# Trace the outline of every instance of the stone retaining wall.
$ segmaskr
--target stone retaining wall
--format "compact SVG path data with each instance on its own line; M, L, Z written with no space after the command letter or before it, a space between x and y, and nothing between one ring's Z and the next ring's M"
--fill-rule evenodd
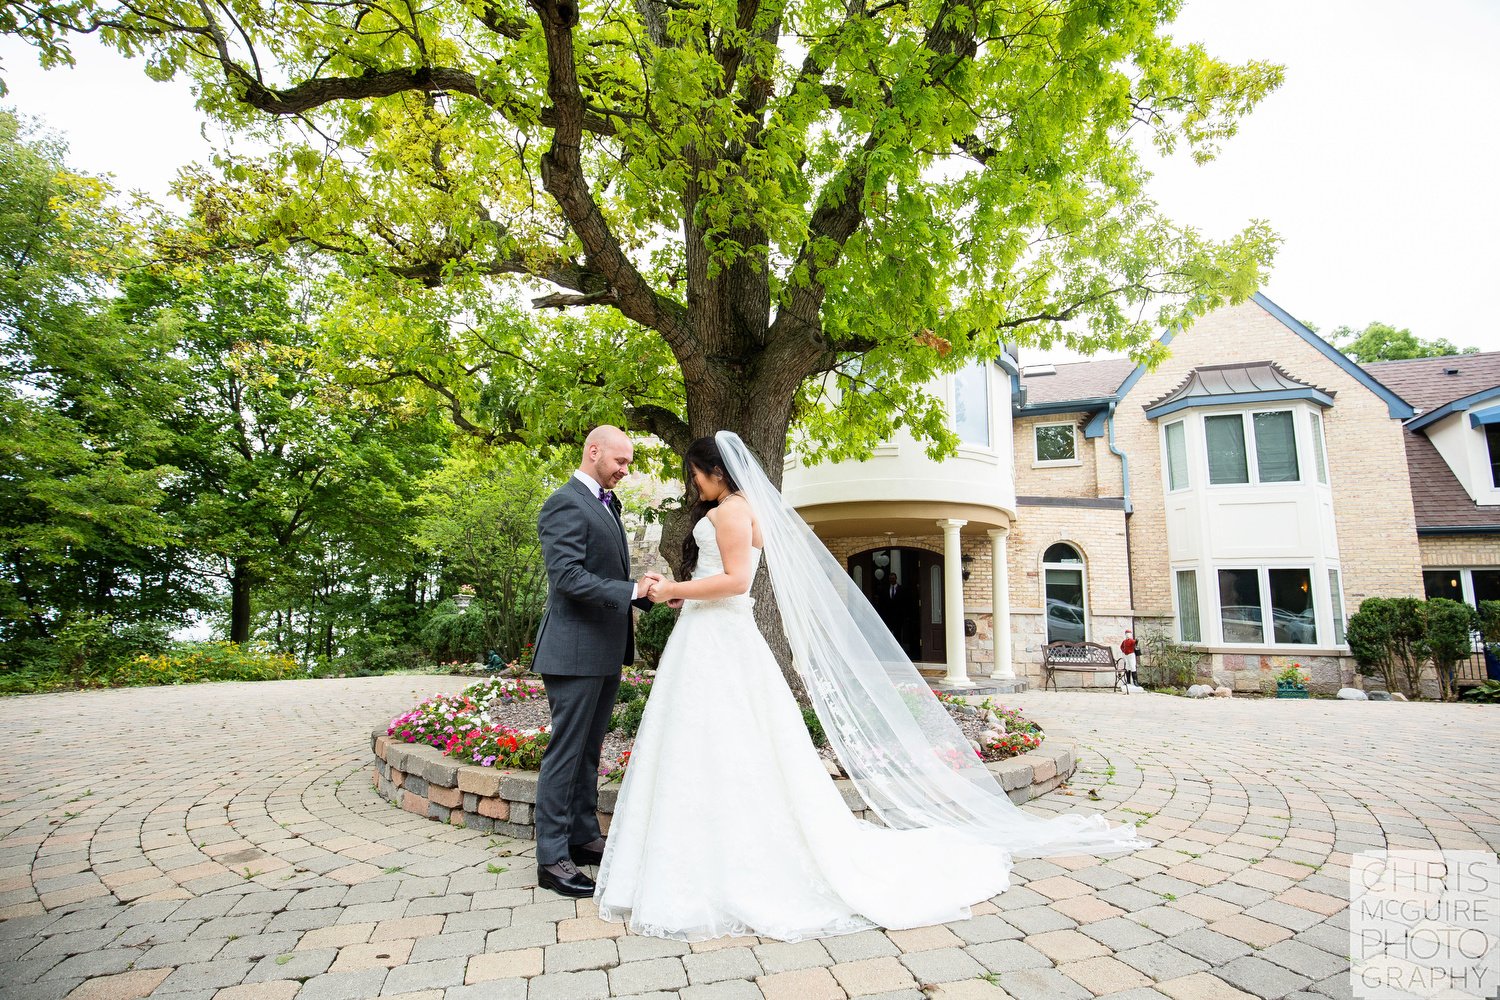
M408 812L457 826L523 839L533 839L537 773L461 765L432 746L396 742L381 728L372 733L372 747L376 761L372 779L379 794ZM1043 747L1016 757L987 765L1014 803L1020 804L1053 789L1070 777L1076 767L1072 745L1049 740ZM858 817L873 819L851 781L841 778L833 780L852 812ZM620 785L612 782L599 788L599 816L602 828L607 831Z

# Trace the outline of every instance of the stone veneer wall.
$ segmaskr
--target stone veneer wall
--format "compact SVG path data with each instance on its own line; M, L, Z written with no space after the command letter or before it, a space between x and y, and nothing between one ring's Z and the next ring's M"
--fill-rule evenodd
M410 813L456 826L523 839L533 839L537 772L499 770L495 768L461 765L435 747L393 741L381 727L371 733L375 764L371 779L378 794ZM1076 765L1073 745L1058 741L1016 757L987 765L1013 802L1019 805L1058 786L1070 777ZM876 821L848 778L832 779L849 808L857 817ZM602 830L607 831L619 790L618 784L605 784L599 790L599 818Z

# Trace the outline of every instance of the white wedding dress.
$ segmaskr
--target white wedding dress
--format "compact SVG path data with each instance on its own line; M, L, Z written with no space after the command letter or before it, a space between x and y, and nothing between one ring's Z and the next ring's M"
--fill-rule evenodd
M686 602L661 659L609 830L595 896L602 919L625 922L636 933L694 941L729 935L754 935L787 941L859 931L874 926L903 929L967 918L970 906L1008 887L1011 853L952 827L891 830L854 818L834 786L808 734L797 704L752 616L751 597ZM694 579L724 572L713 524L705 517L693 529L700 550ZM752 549L752 579L762 552Z

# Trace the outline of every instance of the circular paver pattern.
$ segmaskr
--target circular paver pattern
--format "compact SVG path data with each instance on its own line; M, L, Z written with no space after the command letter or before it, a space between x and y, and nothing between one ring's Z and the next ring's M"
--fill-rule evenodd
M443 826L394 809L371 790L370 726L430 693L464 687L462 678L387 677L58 694L7 699L0 781L0 997L15 998L298 1000L400 996L425 1000L537 1000L644 995L692 1000L830 1000L858 996L975 998L1328 997L1348 997L1347 868L1352 853L1381 846L1495 850L1500 843L1500 718L1489 706L1221 699L1032 692L1003 699L1078 742L1080 767L1069 787L1026 805L1032 812L1099 811L1135 824L1158 845L1127 857L1033 860L1017 863L1013 888L953 925L786 944L733 938L694 946L628 935L581 903L535 889L531 844Z

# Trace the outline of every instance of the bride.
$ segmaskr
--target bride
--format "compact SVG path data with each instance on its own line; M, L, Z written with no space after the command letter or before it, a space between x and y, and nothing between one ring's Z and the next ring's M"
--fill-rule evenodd
M684 458L699 499L683 549L685 581L656 583L651 600L681 603L682 612L661 658L609 830L595 892L601 918L625 923L637 933L695 941L728 935L751 935L790 941L880 927L907 928L967 918L970 906L1007 889L1012 857L1125 851L1145 846L1128 827L1111 827L1099 816L1034 817L1013 805L848 576L779 494L736 434L721 432L692 442ZM809 736L800 709L754 620L749 589L764 555L794 661L837 757L881 826L854 817L831 780Z

